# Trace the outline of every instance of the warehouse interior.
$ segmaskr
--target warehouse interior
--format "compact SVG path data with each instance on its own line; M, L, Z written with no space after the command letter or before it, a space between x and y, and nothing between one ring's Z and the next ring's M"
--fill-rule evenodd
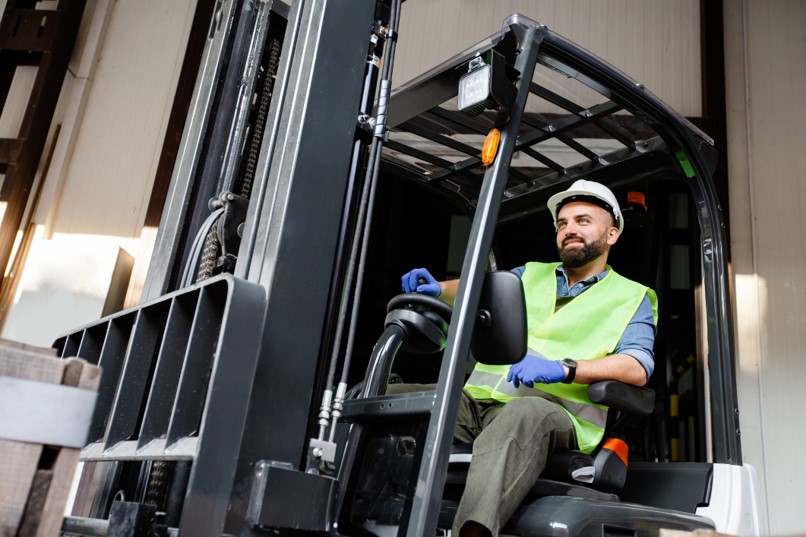
M393 82L398 86L499 29L504 17L520 12L580 44L638 81L714 139L719 156L714 178L727 227L735 325L736 373L744 461L757 471L767 535L801 535L806 528L806 513L800 507L800 472L792 470L806 433L791 417L806 401L798 382L806 373L803 356L806 292L799 270L806 262L803 205L806 200L806 156L798 149L806 135L806 112L800 104L806 97L806 5L796 0L649 0L515 0L494 3L477 0L406 1L403 5ZM0 336L34 345L49 346L68 331L160 295L165 290L149 286L148 274L159 262L157 244L160 223L171 208L171 184L176 173L206 38L220 3L209 0L146 1L88 0L75 23L72 47L60 89L52 92L53 112L36 161L27 162L32 183L22 188L3 163L1 260L7 263L0 293ZM433 267L440 278L458 274L470 222L462 210L410 183L380 182L365 292L357 350L368 355L381 328L387 300L398 292L400 274L417 265ZM662 209L669 225L659 239L684 270L668 286L669 308L680 306L681 339L694 339L697 262L692 228L697 208L681 197L679 204ZM544 212L524 222L499 228L499 268L513 268L536 256L550 255L550 246L535 239L537 229L552 225ZM17 140L40 67L20 64L7 77L9 88L0 122L0 138ZM696 431L707 426L694 401L681 397L683 439L680 460L702 460L705 440ZM666 365L671 375L679 374L680 391L697 398L688 350L680 347ZM409 379L426 382L439 368L426 357L413 356L400 373ZM630 265L628 241L613 263ZM52 8L58 0L36 2L37 10ZM16 145L5 143L2 157L13 156ZM20 2L8 0L0 5L6 13Z

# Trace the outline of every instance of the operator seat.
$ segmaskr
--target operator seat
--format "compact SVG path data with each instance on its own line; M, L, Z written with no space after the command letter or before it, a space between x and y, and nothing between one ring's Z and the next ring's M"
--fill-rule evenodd
M617 494L625 485L627 469L627 445L617 437L630 417L647 417L654 410L654 391L648 388L639 387L612 380L590 384L587 392L592 401L609 407L608 418L603 439L591 455L574 450L559 449L550 454L541 477L532 489L532 494L541 496L550 495L561 495L618 500ZM472 444L455 444L451 456L447 483L454 486L464 484L467 468L472 458Z

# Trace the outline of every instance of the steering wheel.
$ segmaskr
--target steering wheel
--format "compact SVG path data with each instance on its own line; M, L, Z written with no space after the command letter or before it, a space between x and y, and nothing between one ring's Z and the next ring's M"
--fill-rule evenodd
M418 293L406 293L395 296L391 299L387 306L387 313L399 308L403 308L414 305L421 306L432 311L442 317L445 322L449 322L452 315L453 310L452 306L432 296Z

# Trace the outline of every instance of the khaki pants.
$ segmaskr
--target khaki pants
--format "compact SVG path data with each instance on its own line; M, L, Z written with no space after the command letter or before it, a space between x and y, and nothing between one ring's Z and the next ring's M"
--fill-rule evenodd
M556 448L573 449L577 447L574 426L570 418L560 406L548 400L537 397L524 397L505 404L475 400L463 390L453 437L460 442L473 442L473 454L466 485L453 526L453 535L458 537L460 528L469 520L485 525L495 537L533 486L545 466L547 456ZM403 385L389 385L388 394L433 389L433 385Z

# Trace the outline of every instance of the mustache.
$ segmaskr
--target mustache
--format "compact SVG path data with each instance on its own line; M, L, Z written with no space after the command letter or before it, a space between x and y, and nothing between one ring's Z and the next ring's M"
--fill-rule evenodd
M569 242L574 241L580 241L584 244L588 244L587 243L583 237L576 235L570 235L566 237L565 237L562 242L562 246L566 246Z

